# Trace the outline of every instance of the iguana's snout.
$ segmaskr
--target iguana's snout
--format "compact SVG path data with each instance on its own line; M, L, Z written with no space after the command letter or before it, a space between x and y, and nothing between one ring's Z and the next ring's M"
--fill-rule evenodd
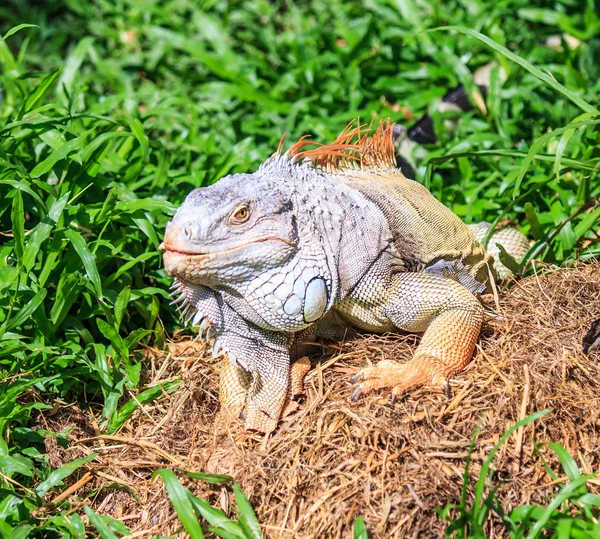
M226 284L245 278L256 271L277 266L296 252L297 239L291 203L284 195L272 190L268 196L257 196L256 184L260 181L249 175L235 175L224 178L214 185L194 190L188 196L166 229L162 247L165 251L163 257L165 268L169 275L190 283L208 285Z

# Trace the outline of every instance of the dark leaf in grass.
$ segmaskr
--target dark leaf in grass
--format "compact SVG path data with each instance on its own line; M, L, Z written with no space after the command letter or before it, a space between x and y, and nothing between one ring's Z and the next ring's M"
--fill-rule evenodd
M67 192L52 204L48 213L35 227L27 239L23 260L23 264L27 271L30 271L34 265L42 243L46 241L62 215L70 193Z
M514 257L506 251L506 249L500 244L496 244L500 251L499 256L501 262L505 266L515 275L522 275L524 267L517 261L516 261Z
M60 73L60 67L57 68L42 79L36 86L26 97L22 105L17 118L20 119L28 112L32 110L35 105L44 95L57 79Z
M11 218L12 224L12 230L15 248L15 254L18 261L21 262L23 255L25 246L24 241L24 213L22 193L20 189L16 189L13 197L12 204Z
M71 229L67 229L64 233L66 237L70 240L74 248L81 260L86 273L92 285L97 297L101 298L103 294L101 282L94 255L89 249L85 240L77 230Z
M526 202L524 205L525 214L530 227L531 234L536 241L541 240L544 236L543 228L540 223L534 208L530 202Z

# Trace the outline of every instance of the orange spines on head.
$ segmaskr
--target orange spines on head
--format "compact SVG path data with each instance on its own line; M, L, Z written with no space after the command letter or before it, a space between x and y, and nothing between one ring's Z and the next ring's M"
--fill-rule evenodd
M371 134L372 124L368 126L361 125L359 121L351 122L331 144L322 144L307 140L307 136L301 137L284 155L294 162L310 163L316 168L332 172L373 168L393 168L396 164L393 137L393 125L388 119L381 122L373 134ZM311 149L307 149L308 146L316 146Z

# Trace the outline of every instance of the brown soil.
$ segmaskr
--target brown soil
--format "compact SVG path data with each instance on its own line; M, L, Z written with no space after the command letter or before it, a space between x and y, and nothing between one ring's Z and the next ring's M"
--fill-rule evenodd
M100 456L71 477L68 495L75 508L89 502L96 512L121 519L137 538L172 534L181 529L161 480L151 481L153 471L166 467L233 475L252 502L267 537L298 538L349 538L356 517L363 514L371 538L443 536L445 525L434 509L458 502L471 438L477 425L481 423L469 475L469 503L484 459L507 428L534 411L550 408L553 412L511 436L495 457L493 481L500 504L506 512L524 503L544 503L566 480L555 455L545 446L534 452L533 442L557 441L569 451L585 474L598 471L600 466L600 354L582 355L581 340L593 320L600 316L600 266L596 263L551 271L510 284L508 291L500 294L500 311L488 300L489 317L476 356L466 371L452 380L453 398L419 389L391 406L389 393L367 395L355 403L350 403L352 372L383 359L407 360L419 339L410 335L364 335L351 342L323 346L306 380L306 394L298 411L286 418L272 436L244 432L241 423L224 425L215 420L219 411L217 361L209 358L205 343L180 340L169 345L167 351L147 350L147 386L179 377L183 382L177 391L139 409L115 437L100 436L92 410L64 407L43 418L57 432L73 426L68 450L51 443L47 448L54 465L97 451ZM185 487L233 515L231 486L214 486L179 475ZM503 536L501 522L493 518L487 525L488 536ZM546 473L542 454L560 478L557 483ZM600 480L591 479L590 490L600 492Z

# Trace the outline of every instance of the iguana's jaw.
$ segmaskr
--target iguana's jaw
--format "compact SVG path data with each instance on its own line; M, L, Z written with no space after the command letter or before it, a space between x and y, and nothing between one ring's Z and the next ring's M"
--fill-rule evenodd
M192 252L187 251L170 244L168 236L165 236L165 241L161 246L164 251L163 258L165 269L168 275L189 283L209 285L230 280L242 279L248 275L251 266L260 266L260 260L269 255L271 264L278 264L288 258L295 250L295 245L283 239L271 237L262 238L230 246L204 246Z
M180 255L184 257L197 258L208 257L212 255L223 256L235 251L235 256L239 257L238 251L245 249L250 249L252 245L266 242L281 243L289 246L293 246L294 242L271 235L238 242L227 242L223 244L191 245L188 243L182 245L178 240L181 236L181 232L171 225L168 229L163 243L159 246L159 250L165 251L165 255Z

